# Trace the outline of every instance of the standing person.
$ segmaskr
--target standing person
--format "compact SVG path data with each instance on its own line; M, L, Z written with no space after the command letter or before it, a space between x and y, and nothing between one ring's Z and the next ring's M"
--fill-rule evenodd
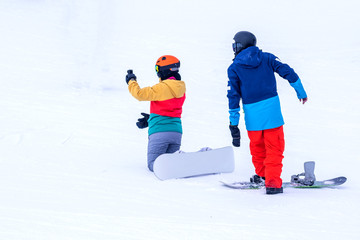
M252 182L265 184L267 194L275 194L283 192L281 175L283 154L285 146L283 128L284 122L282 114L276 85L275 72L288 81L295 90L298 98L304 104L307 100L307 96L300 79L293 69L286 64L282 63L277 57L270 53L262 52L256 45L256 38L252 33L245 31L240 31L234 37L233 50L235 54L233 62L228 69L228 91L227 95L229 103L230 123L230 129L233 140L233 144L236 148L240 146L240 131L238 127L240 106L239 103L242 99L246 127L250 141L250 150L256 174L249 180Z
M137 82L135 74L129 69L126 77L126 81L129 91L133 97L140 101L150 101L150 115L142 112L143 118L140 118L136 124L140 129L149 127L148 134L148 148L147 157L148 167L150 171L153 171L153 165L156 158L162 154L167 153L173 153L180 149L182 134L182 123L181 121L182 107L185 100L185 93L186 89L185 84L181 79L179 72L180 62L176 57L169 55L164 55L159 58L156 63L155 68L157 75L159 78L159 83L151 87L140 88Z

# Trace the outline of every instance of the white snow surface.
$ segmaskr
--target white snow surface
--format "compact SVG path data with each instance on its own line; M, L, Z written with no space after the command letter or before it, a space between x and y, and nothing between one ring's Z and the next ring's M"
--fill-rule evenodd
M135 0L129 1L105 0L0 0L0 239L9 240L87 239L257 239L360 239L359 176L360 159L359 154L360 55L359 0L276 0L272 1L212 0ZM299 102L294 91L285 79L278 78L278 89L282 105L286 146L282 178L288 182L292 174L303 172L304 161L316 161L315 174L319 180L344 175L349 179L343 186L335 189L285 189L284 194L269 196L262 190L236 190L224 188L218 181L246 181L254 172L248 146L249 142L242 117L240 127L242 132L241 147L234 149L236 167L233 173L194 178L160 181L146 167L147 131L138 129L135 123L141 112L149 112L149 103L136 101L128 92L125 77L127 69L133 69L142 88L158 82L154 69L156 58L166 54L176 55L181 61L181 75L187 86L187 98L183 108L183 151L196 151L205 146L215 148L231 145L226 94L227 84L227 67L231 64L233 56L231 45L234 34L241 29L253 32L258 37L258 46L264 51L271 52L295 69L301 78L310 100L304 105Z

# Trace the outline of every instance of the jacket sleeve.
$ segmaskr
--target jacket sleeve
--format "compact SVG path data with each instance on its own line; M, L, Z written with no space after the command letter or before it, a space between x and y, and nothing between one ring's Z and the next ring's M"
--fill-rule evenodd
M239 124L239 120L240 116L239 112L240 110L240 101L241 97L240 82L236 72L229 67L228 72L228 79L229 77L228 85L227 96L229 104L229 115L230 125L234 125L235 126Z
M296 82L299 78L299 77L292 68L288 65L281 62L280 61L277 57L271 54L270 57L271 64L273 68L273 70L277 73L283 78L288 80L290 84L291 83Z
M157 84L151 87L146 87L142 88L138 85L137 81L131 80L129 83L128 87L129 91L133 97L140 101L157 101L162 100L165 91L163 90L168 87L164 84Z
M302 99L307 98L307 95L300 79L300 77L296 82L292 83L290 83L290 84L295 90L297 94L298 99Z
M295 90L297 94L298 99L302 99L307 97L307 95L299 77L292 68L288 65L280 62L276 56L272 55L271 56L271 60L274 71L276 72L282 77L288 80L290 84Z

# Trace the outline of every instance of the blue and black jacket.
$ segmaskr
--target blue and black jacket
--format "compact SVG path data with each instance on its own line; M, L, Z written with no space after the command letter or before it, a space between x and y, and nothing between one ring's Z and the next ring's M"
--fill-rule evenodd
M262 52L256 45L242 50L236 57L228 69L228 93L230 120L230 125L238 125L239 122L240 100L242 100L246 127L248 131L256 131L275 128L282 126L284 122L281 111L280 102L277 91L276 81L274 73L276 72L282 77L288 80L290 84L295 90L299 99L307 98L306 93L298 76L293 69L286 64L281 63L274 54Z

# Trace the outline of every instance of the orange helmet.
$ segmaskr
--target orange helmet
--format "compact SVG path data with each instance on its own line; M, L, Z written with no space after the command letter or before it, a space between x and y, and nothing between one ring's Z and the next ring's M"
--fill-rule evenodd
M155 67L156 72L159 77L163 76L162 75L161 73L165 71L176 72L178 72L180 66L180 62L176 57L169 55L163 55L165 56L161 56L157 61Z

